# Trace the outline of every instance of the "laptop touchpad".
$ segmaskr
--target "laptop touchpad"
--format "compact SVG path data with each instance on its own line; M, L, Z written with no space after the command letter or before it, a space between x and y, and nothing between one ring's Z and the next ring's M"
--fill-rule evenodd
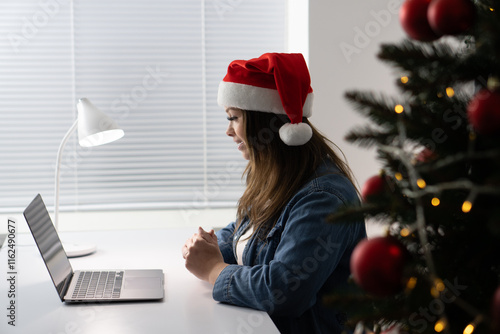
M156 289L161 285L161 281L160 278L156 277L127 277L129 278L125 278L124 287L124 288L129 289Z

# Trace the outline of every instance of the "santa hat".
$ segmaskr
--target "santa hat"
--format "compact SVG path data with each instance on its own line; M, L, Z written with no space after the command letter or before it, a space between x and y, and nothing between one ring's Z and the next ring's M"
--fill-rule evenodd
M257 58L246 60L235 60L229 64L227 74L219 85L218 96L218 105L226 107L233 107L245 110L265 112L287 115L291 123L285 123L279 130L279 134L282 141L289 146L296 146L305 144L312 136L312 128L307 124L302 122L302 117L310 117L312 113L313 92L310 83L310 77L306 63L302 54L267 53Z

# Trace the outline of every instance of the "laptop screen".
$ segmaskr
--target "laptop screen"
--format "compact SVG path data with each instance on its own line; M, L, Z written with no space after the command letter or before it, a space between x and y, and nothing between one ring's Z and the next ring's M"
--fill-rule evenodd
M39 193L25 210L24 215L33 236L59 295L62 301L64 296L65 292L73 274L73 270L64 250L62 244L56 231L46 207Z

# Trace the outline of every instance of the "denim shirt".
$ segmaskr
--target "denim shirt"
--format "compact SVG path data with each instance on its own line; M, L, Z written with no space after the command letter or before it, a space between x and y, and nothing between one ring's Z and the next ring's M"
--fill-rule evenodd
M332 224L325 221L326 217L340 207L359 202L355 189L349 180L331 163L323 165L314 173L314 177L294 195L285 207L276 224L263 241L254 235L248 242L243 252L243 265L237 265L236 256L236 245L240 236L244 233L249 224L249 220L244 220L236 232L234 222L217 232L219 246L225 261L230 265L223 269L214 284L213 297L216 301L262 310L268 312L281 333L338 333L342 332L345 313L322 305L322 297L333 289L342 287L346 282L350 274L349 263L351 254L356 244L366 236L365 225L363 221L347 224Z

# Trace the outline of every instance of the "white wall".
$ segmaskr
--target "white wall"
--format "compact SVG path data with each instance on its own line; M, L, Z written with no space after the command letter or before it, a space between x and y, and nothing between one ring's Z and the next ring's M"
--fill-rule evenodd
M345 141L344 137L355 125L368 124L368 120L361 118L344 97L345 91L353 89L374 91L392 94L396 92L394 83L396 78L391 68L376 58L380 44L400 41L404 35L399 23L398 11L403 0L353 0L347 1L309 0L309 64L315 97L312 121L316 126L340 147L346 156L360 186L371 176L379 171L380 165L375 159L374 151L361 148Z

